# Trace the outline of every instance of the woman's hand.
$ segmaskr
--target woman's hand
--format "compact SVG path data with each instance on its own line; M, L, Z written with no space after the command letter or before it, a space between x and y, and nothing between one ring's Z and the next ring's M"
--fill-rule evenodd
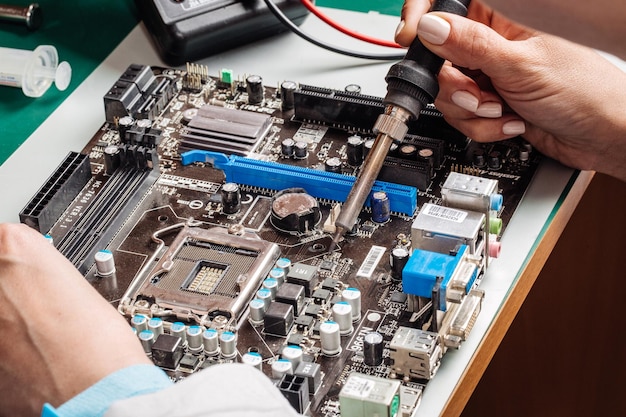
M0 416L39 416L45 401L57 407L112 372L134 364L151 364L127 322L45 238L25 225L0 224L0 365Z
M425 45L435 53L448 61L439 74L440 91L435 104L449 123L475 140L485 142L506 139L520 134L541 152L571 167L595 170L626 180L626 118L626 74L593 50L512 22L477 0L470 4L467 18L442 12L425 13L430 7L429 0L406 0L395 41L408 46L417 34Z

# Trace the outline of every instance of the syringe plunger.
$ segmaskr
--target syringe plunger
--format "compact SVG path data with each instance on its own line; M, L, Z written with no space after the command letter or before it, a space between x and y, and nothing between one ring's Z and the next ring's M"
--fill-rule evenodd
M71 66L65 61L59 63L57 49L52 45L40 45L32 51L0 47L0 85L4 85L21 88L25 95L31 97L39 97L45 93L54 81L56 88L62 91L68 87L71 79Z

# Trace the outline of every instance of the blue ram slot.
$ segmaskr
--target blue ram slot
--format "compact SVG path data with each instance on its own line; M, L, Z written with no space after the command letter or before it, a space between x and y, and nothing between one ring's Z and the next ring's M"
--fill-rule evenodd
M221 153L199 150L193 150L181 154L182 164L187 165L196 162L211 163L215 168L225 171L226 181L251 186L279 191L285 189L297 187L305 189L313 197L344 203L355 181L355 177L334 173L258 160L234 155L228 156ZM391 211L412 216L417 208L417 189L414 187L380 181L376 181L371 192L380 191L386 192L390 202ZM365 203L369 207L369 198Z

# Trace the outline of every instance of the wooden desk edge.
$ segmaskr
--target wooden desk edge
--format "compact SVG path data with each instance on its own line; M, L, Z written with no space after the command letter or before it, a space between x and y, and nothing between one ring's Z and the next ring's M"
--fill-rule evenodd
M450 397L445 405L441 416L457 416L461 414L506 333L544 265L592 179L595 173L591 171L581 171L555 215L529 261L520 275L490 326Z

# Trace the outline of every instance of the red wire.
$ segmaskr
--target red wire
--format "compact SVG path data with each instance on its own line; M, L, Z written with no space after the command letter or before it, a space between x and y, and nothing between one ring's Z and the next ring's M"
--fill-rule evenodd
M310 0L301 0L301 2L310 12L329 25L339 31L351 37L370 43L387 47L398 48L403 48L402 46L394 42L383 40L358 33L332 20L321 12Z

